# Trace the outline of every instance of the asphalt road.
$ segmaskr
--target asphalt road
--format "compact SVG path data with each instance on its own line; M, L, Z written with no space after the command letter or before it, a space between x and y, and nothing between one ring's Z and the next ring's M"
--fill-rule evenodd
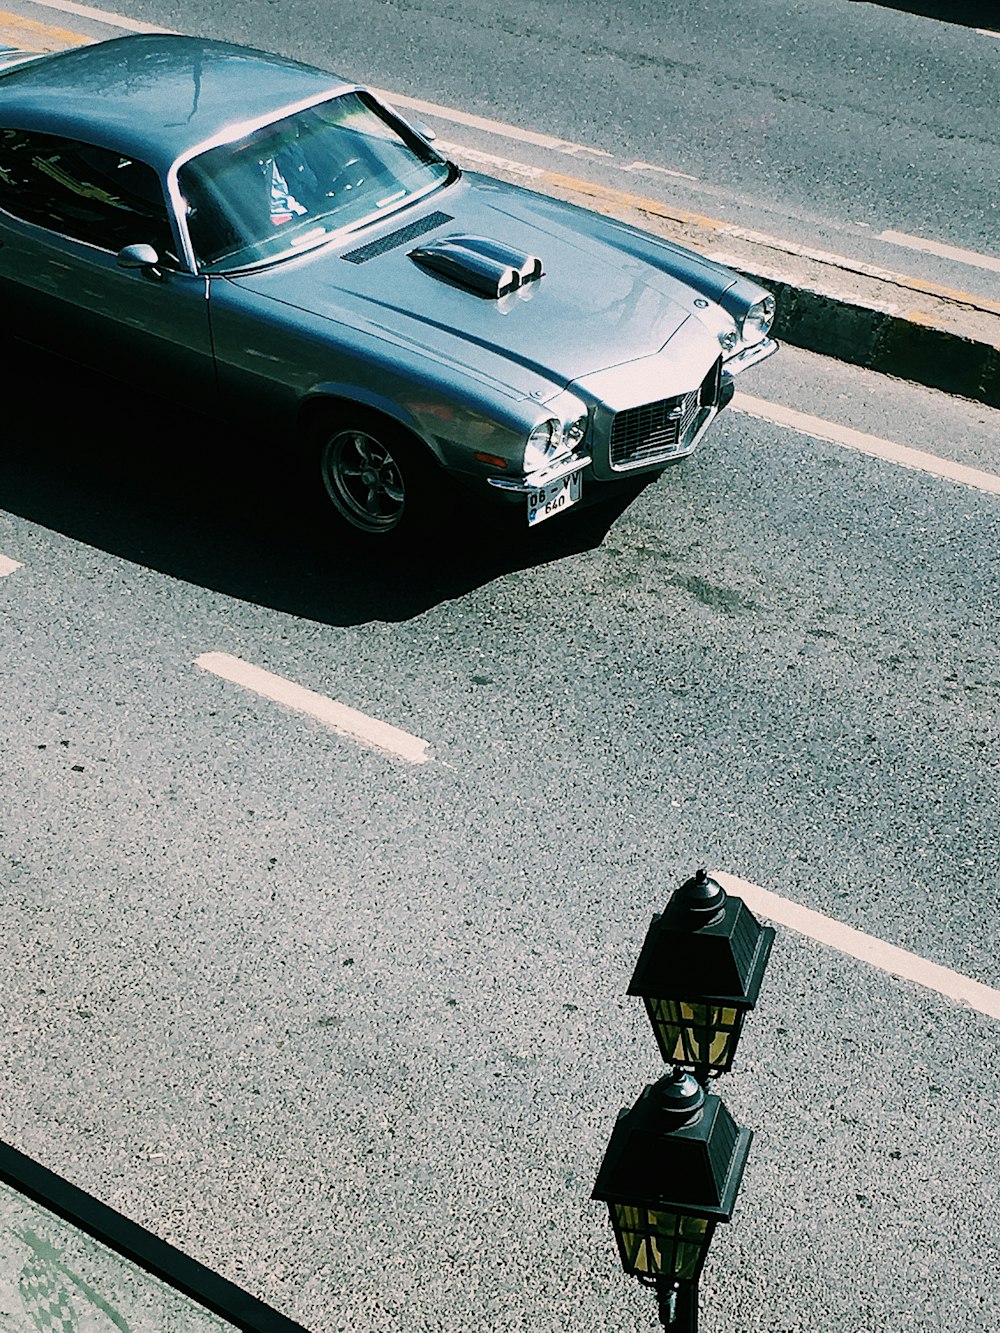
M731 872L988 986L1000 988L997 869L1000 538L997 495L729 409L698 453L616 514L565 515L524 545L482 536L474 515L448 513L437 544L405 566L366 561L305 527L282 454L4 349L7 402L0 466L0 557L0 644L2 680L0 1135L320 1332L652 1329L654 1302L620 1273L605 1215L588 1197L616 1112L659 1072L640 1011L624 992L650 915L698 863ZM1000 1195L993 1158L1000 1105L996 1020L783 929L724 1098L756 1138L735 1218L717 1234L703 1283L703 1333L916 1329L979 1333L1000 1325ZM842 120L877 195L878 222L983 245L995 196L995 120L972 92L997 51L980 33L875 6L812 4L719 11L695 43L677 22L665 53L637 5L603 26L605 52L552 39L570 26L554 6L473 19L467 9L386 5L314 12L128 8L147 20L258 41L439 101L675 167L641 107L663 105L661 128L688 114L703 178L731 182L750 61L767 50L761 97L791 87L776 139L810 155L810 181L786 158L784 208L812 200L833 227L844 199L826 129ZM739 387L763 399L1000 477L998 413L786 349ZM433 759L419 768L384 756L207 673L195 661L209 651L232 654L425 739ZM894 158L919 138L952 182L948 209ZM589 66L622 49L603 101L579 96ZM714 69L713 101L684 69ZM0 1317L19 1307L0 1276Z
M1000 225L1000 40L959 22L945 22L908 11L922 6L866 4L853 0L742 0L739 5L705 4L698 0L643 0L610 6L599 0L511 0L501 7L480 0L353 0L351 4L318 6L287 0L228 0L191 7L163 0L127 0L108 7L136 19L275 48L368 82L595 147L626 161L638 160L693 176L697 183L671 179L671 195L719 216L744 218L795 237L837 224L858 242L887 228L995 256Z
M201 425L6 356L7 375L22 388L0 464L0 553L22 564L1 579L4 744L1 759L5 1027L0 1042L0 1118L6 1138L322 1333L332 1330L629 1330L654 1326L653 1301L620 1275L605 1215L587 1198L615 1114L657 1071L652 1040L625 988L650 915L697 863L732 872L997 988L998 497L729 411L696 457L645 491L619 517L553 521L532 548L485 542L455 514L436 547L405 568L367 564L305 533L279 463ZM739 1121L758 1132L735 1219L718 1234L703 1285L704 1330L985 1329L996 1325L1000 1193L991 1154L1000 1103L994 1020L784 930L724 1096ZM998 414L787 350L745 386L763 397L1000 474ZM426 739L433 761L417 767L378 754L198 669L198 656L231 653Z

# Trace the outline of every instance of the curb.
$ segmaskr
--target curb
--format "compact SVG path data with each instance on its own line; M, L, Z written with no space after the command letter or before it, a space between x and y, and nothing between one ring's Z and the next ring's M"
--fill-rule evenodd
M775 292L777 311L774 336L798 347L1000 408L1000 348L942 327L849 301L830 293L794 286L768 273L757 273L741 263L737 270Z

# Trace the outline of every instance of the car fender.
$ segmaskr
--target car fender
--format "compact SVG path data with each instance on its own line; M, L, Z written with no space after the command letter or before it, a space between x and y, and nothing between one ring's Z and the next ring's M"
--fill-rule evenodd
M326 381L313 387L301 403L299 413L299 436L307 435L317 418L327 414L348 413L357 410L374 412L397 425L419 440L435 458L439 464L444 465L441 448L434 436L428 436L414 413L395 399L360 385L337 381Z
M520 384L503 380L503 364L466 366L458 359L459 343L451 348L421 346L390 327L381 327L354 310L313 312L253 289L241 279L212 279L209 304L220 389L225 399L237 405L252 403L278 427L290 417L311 416L320 404L350 404L378 412L414 435L443 466L476 471L475 451L484 452L520 465L529 431L548 416L543 404L561 386L537 374L519 373Z
M535 400L514 404L490 404L477 395L475 399L444 393L439 386L428 386L415 377L409 392L386 395L373 386L331 379L313 385L300 404L298 426L300 437L307 435L319 414L362 410L373 412L405 430L426 448L437 464L449 470L477 474L489 469L474 460L476 451L508 459L513 469L521 467L525 444L533 426L548 415L542 405Z

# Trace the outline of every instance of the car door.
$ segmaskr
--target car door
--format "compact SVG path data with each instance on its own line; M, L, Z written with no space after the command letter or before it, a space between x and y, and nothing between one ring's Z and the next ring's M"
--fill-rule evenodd
M0 298L7 328L16 336L141 387L184 399L212 399L215 385L205 278L188 272L180 259L160 180L151 167L131 157L86 143L33 132L0 130ZM155 267L122 268L117 256L125 246L151 244L160 261Z

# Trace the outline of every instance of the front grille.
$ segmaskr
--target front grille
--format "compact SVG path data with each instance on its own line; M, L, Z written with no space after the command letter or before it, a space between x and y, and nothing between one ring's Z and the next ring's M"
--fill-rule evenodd
M720 363L716 363L700 387L686 394L625 410L614 416L610 439L610 463L612 468L621 469L665 460L688 451L690 445L711 414L718 400Z

